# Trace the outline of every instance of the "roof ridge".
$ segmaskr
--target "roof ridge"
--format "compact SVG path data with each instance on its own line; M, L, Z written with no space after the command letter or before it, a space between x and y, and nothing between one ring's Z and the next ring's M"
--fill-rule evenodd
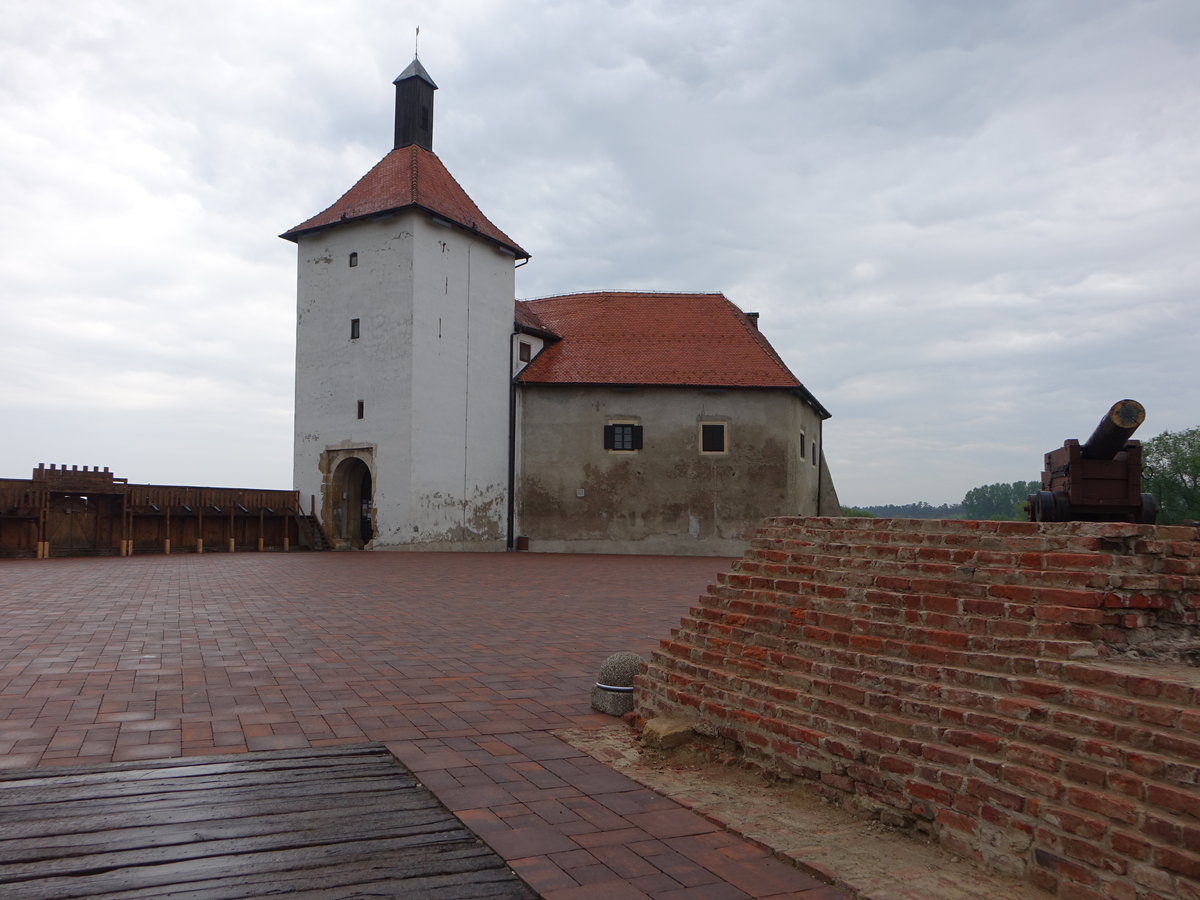
M723 292L715 290L703 291L679 290L649 290L627 289L595 289L566 292L558 294L543 295L536 297L519 298L520 302L530 302L538 300L597 295L651 296L656 295L673 297L692 296L724 296Z

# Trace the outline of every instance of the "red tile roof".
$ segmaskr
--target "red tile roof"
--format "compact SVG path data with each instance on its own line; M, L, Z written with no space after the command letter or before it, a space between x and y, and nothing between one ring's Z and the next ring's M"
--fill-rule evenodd
M515 303L514 324L519 331L536 333L552 339L561 337L548 327L533 310L530 303L518 301Z
M414 144L392 150L335 203L319 214L283 233L281 237L295 241L300 235L351 220L409 207L418 207L486 237L512 251L519 260L530 255L487 219L434 153Z
M792 373L748 317L721 293L594 292L517 302L518 322L524 307L535 314L544 327L563 338L549 345L517 376L520 382L530 384L601 384L771 388L798 390L808 397L823 415L828 415Z

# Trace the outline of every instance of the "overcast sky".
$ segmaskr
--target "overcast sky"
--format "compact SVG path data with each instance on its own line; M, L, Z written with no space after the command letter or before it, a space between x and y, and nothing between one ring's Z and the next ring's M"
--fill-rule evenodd
M824 446L843 503L956 502L977 484L1038 478L1043 452L1087 434L1112 402L1131 396L1149 410L1140 438L1200 424L1200 4L1193 0L792 0L343 2L218 0L196 3L66 1L8 4L0 24L0 477L26 477L39 462L107 466L130 481L290 488L296 246L276 236L332 203L391 148L394 77L410 63L419 24L420 58L438 85L434 149L485 213L534 257L517 275L518 297L597 289L721 291L744 310L761 312L761 327L791 368L830 411Z

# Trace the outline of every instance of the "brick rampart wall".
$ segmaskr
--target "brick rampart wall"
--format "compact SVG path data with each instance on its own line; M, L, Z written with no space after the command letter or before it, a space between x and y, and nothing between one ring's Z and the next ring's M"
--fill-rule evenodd
M1200 546L1197 529L1102 523L1043 524L958 521L781 518L770 520L745 556L707 592L638 678L637 712L644 717L685 716L702 732L737 743L748 762L785 777L806 780L827 797L871 811L888 824L929 834L947 848L1074 900L1200 899L1200 669L1179 662L1196 661L1200 642Z

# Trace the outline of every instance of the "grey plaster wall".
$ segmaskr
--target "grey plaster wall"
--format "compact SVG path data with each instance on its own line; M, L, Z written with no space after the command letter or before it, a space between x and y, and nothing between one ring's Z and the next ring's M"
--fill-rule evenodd
M530 537L530 550L702 555L740 555L764 516L817 514L822 486L821 419L796 395L782 391L752 390L705 391L697 388L632 388L529 385L522 388L517 533ZM631 453L604 449L603 427L616 421L642 425L643 449ZM701 453L699 433L701 422L726 422L726 453Z

